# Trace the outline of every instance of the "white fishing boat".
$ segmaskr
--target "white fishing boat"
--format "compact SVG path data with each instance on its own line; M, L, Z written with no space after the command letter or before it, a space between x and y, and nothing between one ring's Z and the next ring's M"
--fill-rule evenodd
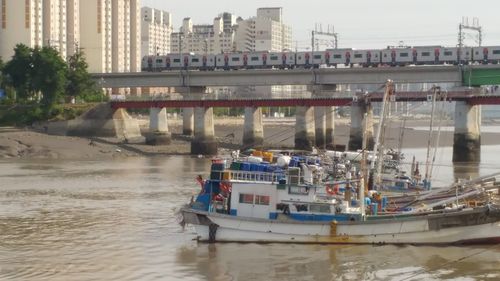
M285 172L234 171L225 169L218 177L213 169L211 173L214 178L202 182L202 190L195 200L181 209L183 223L194 225L199 241L211 242L308 243L369 244L451 244L474 243L500 243L500 206L488 201L488 192L498 192L497 175L481 181L473 182L465 189L453 195L433 201L426 207L421 206L426 198L415 200L406 211L387 213L378 211L385 204L369 203L364 199L365 191L362 179L354 193L348 196L345 191L342 197L330 195L327 191L328 185L317 181L321 178L320 172L309 174L293 167ZM348 188L350 184L357 185L353 182L346 182ZM469 204L473 198L475 203Z

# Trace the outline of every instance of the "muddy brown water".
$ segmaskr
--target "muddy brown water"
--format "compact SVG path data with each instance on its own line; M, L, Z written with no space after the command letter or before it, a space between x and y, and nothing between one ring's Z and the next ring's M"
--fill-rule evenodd
M182 229L177 222L175 210L199 190L194 178L199 174L206 174L211 160L179 156L151 158L136 158L101 161L28 161L0 160L0 280L224 280L496 280L500 280L500 246L437 247L393 246L359 246L260 244L197 244L193 227ZM482 147L483 162L480 166L465 167L454 171L486 174L500 169L500 146ZM451 149L445 148L442 155L437 157L439 165L435 172L436 184L444 184L454 177L453 168L447 164L451 158ZM423 149L409 150L406 154L417 153L421 159L426 156Z

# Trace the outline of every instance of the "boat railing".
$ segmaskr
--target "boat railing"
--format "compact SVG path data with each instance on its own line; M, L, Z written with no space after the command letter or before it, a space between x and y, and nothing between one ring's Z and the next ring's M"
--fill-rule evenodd
M279 181L286 178L286 176L283 172L279 173L271 172L253 171L231 170L227 170L223 171L219 171L215 173L220 173L220 180L241 181L260 182L279 183Z

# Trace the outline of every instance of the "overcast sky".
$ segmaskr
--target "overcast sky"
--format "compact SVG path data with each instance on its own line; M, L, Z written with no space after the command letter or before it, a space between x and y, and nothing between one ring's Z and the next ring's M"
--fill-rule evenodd
M322 24L324 31L328 24L335 26L335 30L339 35L339 47L366 48L383 48L389 45L398 45L401 40L407 45L438 45L453 46L457 45L458 25L464 16L469 18L469 23L472 24L472 18L477 17L483 29L483 45L500 45L500 0L381 0L247 0L142 0L143 5L168 11L172 14L175 30L179 27L184 17L191 17L194 24L202 24L211 23L218 14L226 11L245 18L255 16L257 7L283 7L283 15L285 23L292 26L294 43L301 49L310 46L310 35L316 23ZM476 44L475 33L471 32L466 41L468 45Z

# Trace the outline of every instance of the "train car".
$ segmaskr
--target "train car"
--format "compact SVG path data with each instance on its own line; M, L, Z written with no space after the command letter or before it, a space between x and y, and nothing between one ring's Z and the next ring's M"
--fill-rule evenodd
M272 52L268 54L267 66L271 68L282 69L290 69L294 67L295 65L295 54L290 52Z
M307 51L305 52L297 52L296 55L296 66L302 68L311 68L312 66L312 53Z
M210 70L214 70L216 66L215 63L215 55L199 54L194 54L189 56L191 57L190 58L189 69L194 70L199 70L203 71Z
M351 64L366 67L373 66L377 66L381 63L380 50L375 50L371 49L373 50L352 50L352 55Z
M347 66L351 65L351 61L352 49L345 48L343 49L327 49L325 52L325 64L328 66L332 66L336 67L343 64Z
M486 64L490 63L497 64L500 62L500 46L484 46L482 47L476 47L472 48L473 56L473 61L480 63Z
M231 70L236 70L241 69L245 67L244 57L242 53L226 53L222 54L219 54L215 56L216 60L216 64L218 69Z
M381 63L385 65L396 66L403 66L415 63L414 58L414 54L413 50L409 47L406 47L402 48L388 48L381 51Z
M151 72L153 71L153 61L155 58L155 56L145 56L142 58L141 65L141 71L146 72L144 71Z

